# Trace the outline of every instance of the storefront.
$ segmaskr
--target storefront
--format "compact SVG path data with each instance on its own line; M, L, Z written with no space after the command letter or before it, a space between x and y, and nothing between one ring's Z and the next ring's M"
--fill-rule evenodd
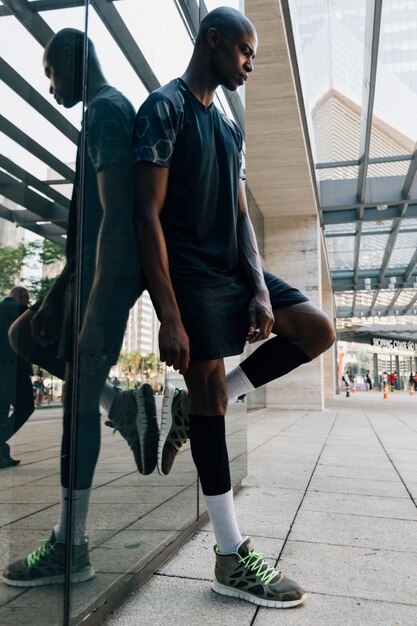
M347 372L354 378L358 388L366 388L365 378L368 371L374 388L380 388L383 373L396 374L395 389L403 390L408 388L411 375L417 372L417 332L415 328L409 327L377 326L379 327L360 327L338 331L338 377L340 381Z

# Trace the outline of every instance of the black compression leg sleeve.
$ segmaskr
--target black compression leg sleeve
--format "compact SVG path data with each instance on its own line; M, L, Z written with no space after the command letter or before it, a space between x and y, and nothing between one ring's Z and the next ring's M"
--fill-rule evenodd
M192 456L199 475L203 493L209 496L219 495L228 492L231 488L231 483L228 456L225 433L225 420L224 416L218 415L211 416L193 415L189 415L190 425L190 439Z
M77 430L75 443L74 466L74 488L78 490L91 488L95 468L100 450L100 413L84 413L75 415L77 422L76 428ZM64 412L64 418L63 435L61 449L61 486L68 488L69 484L70 450L70 443L71 431L74 427L71 414Z
M304 363L311 361L311 358L307 355L294 344L283 338L277 336L265 342L246 359L240 363L240 367L244 372L253 386L257 388L286 374Z

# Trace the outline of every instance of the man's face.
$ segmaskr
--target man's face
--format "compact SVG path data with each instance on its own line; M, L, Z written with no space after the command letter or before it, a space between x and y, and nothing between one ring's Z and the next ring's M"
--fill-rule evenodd
M58 104L62 105L66 108L71 108L81 100L81 95L80 90L77 86L79 81L74 72L74 64L71 58L69 48L63 50L61 55L55 59L51 59L47 53L44 56L43 62L46 77L50 80L50 92L54 97Z
M258 43L256 33L252 31L248 31L229 39L219 34L219 40L213 56L213 68L217 74L217 78L220 84L229 90L234 91L245 83L249 75L254 69L254 61Z

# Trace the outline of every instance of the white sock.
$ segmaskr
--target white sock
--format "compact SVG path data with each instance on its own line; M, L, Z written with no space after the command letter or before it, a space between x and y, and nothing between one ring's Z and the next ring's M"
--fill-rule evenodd
M229 554L234 553L242 542L243 538L239 530L236 518L233 497L233 490L231 489L222 495L208 496L204 495L205 500L211 523L212 523L218 549L221 554Z
M100 405L104 410L104 411L108 416L114 399L119 393L114 385L106 381L101 394L100 399Z
M243 394L245 394L255 389L247 376L240 366L240 364L233 369L226 375L226 382L228 397L229 400L234 399Z
M73 516L73 545L82 545L85 541L87 516L88 516L89 501L91 489L84 489L82 490L73 490L72 508ZM68 504L68 489L61 486L61 492L60 515L58 525L54 527L55 536L57 541L61 543L66 543L67 516Z

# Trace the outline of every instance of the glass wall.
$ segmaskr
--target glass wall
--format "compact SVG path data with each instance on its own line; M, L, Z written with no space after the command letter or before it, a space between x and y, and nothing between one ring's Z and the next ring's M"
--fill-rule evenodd
M35 626L93 623L150 574L197 525L203 510L189 444L183 445L170 472L168 455L159 471L155 468L162 415L163 386L169 378L181 389L185 383L158 360L158 321L141 279L133 215L133 162L131 136L137 109L150 91L183 72L192 50L193 25L175 0L152 0L139 14L137 1L109 2L3 0L0 4L1 77L0 236L0 504L0 623L4 626L29 623ZM246 474L246 403L230 403L227 428L233 485L238 484ZM186 412L186 396L181 392L174 400L176 410ZM233 103L227 102L228 111L233 116ZM218 106L227 100L219 93Z

